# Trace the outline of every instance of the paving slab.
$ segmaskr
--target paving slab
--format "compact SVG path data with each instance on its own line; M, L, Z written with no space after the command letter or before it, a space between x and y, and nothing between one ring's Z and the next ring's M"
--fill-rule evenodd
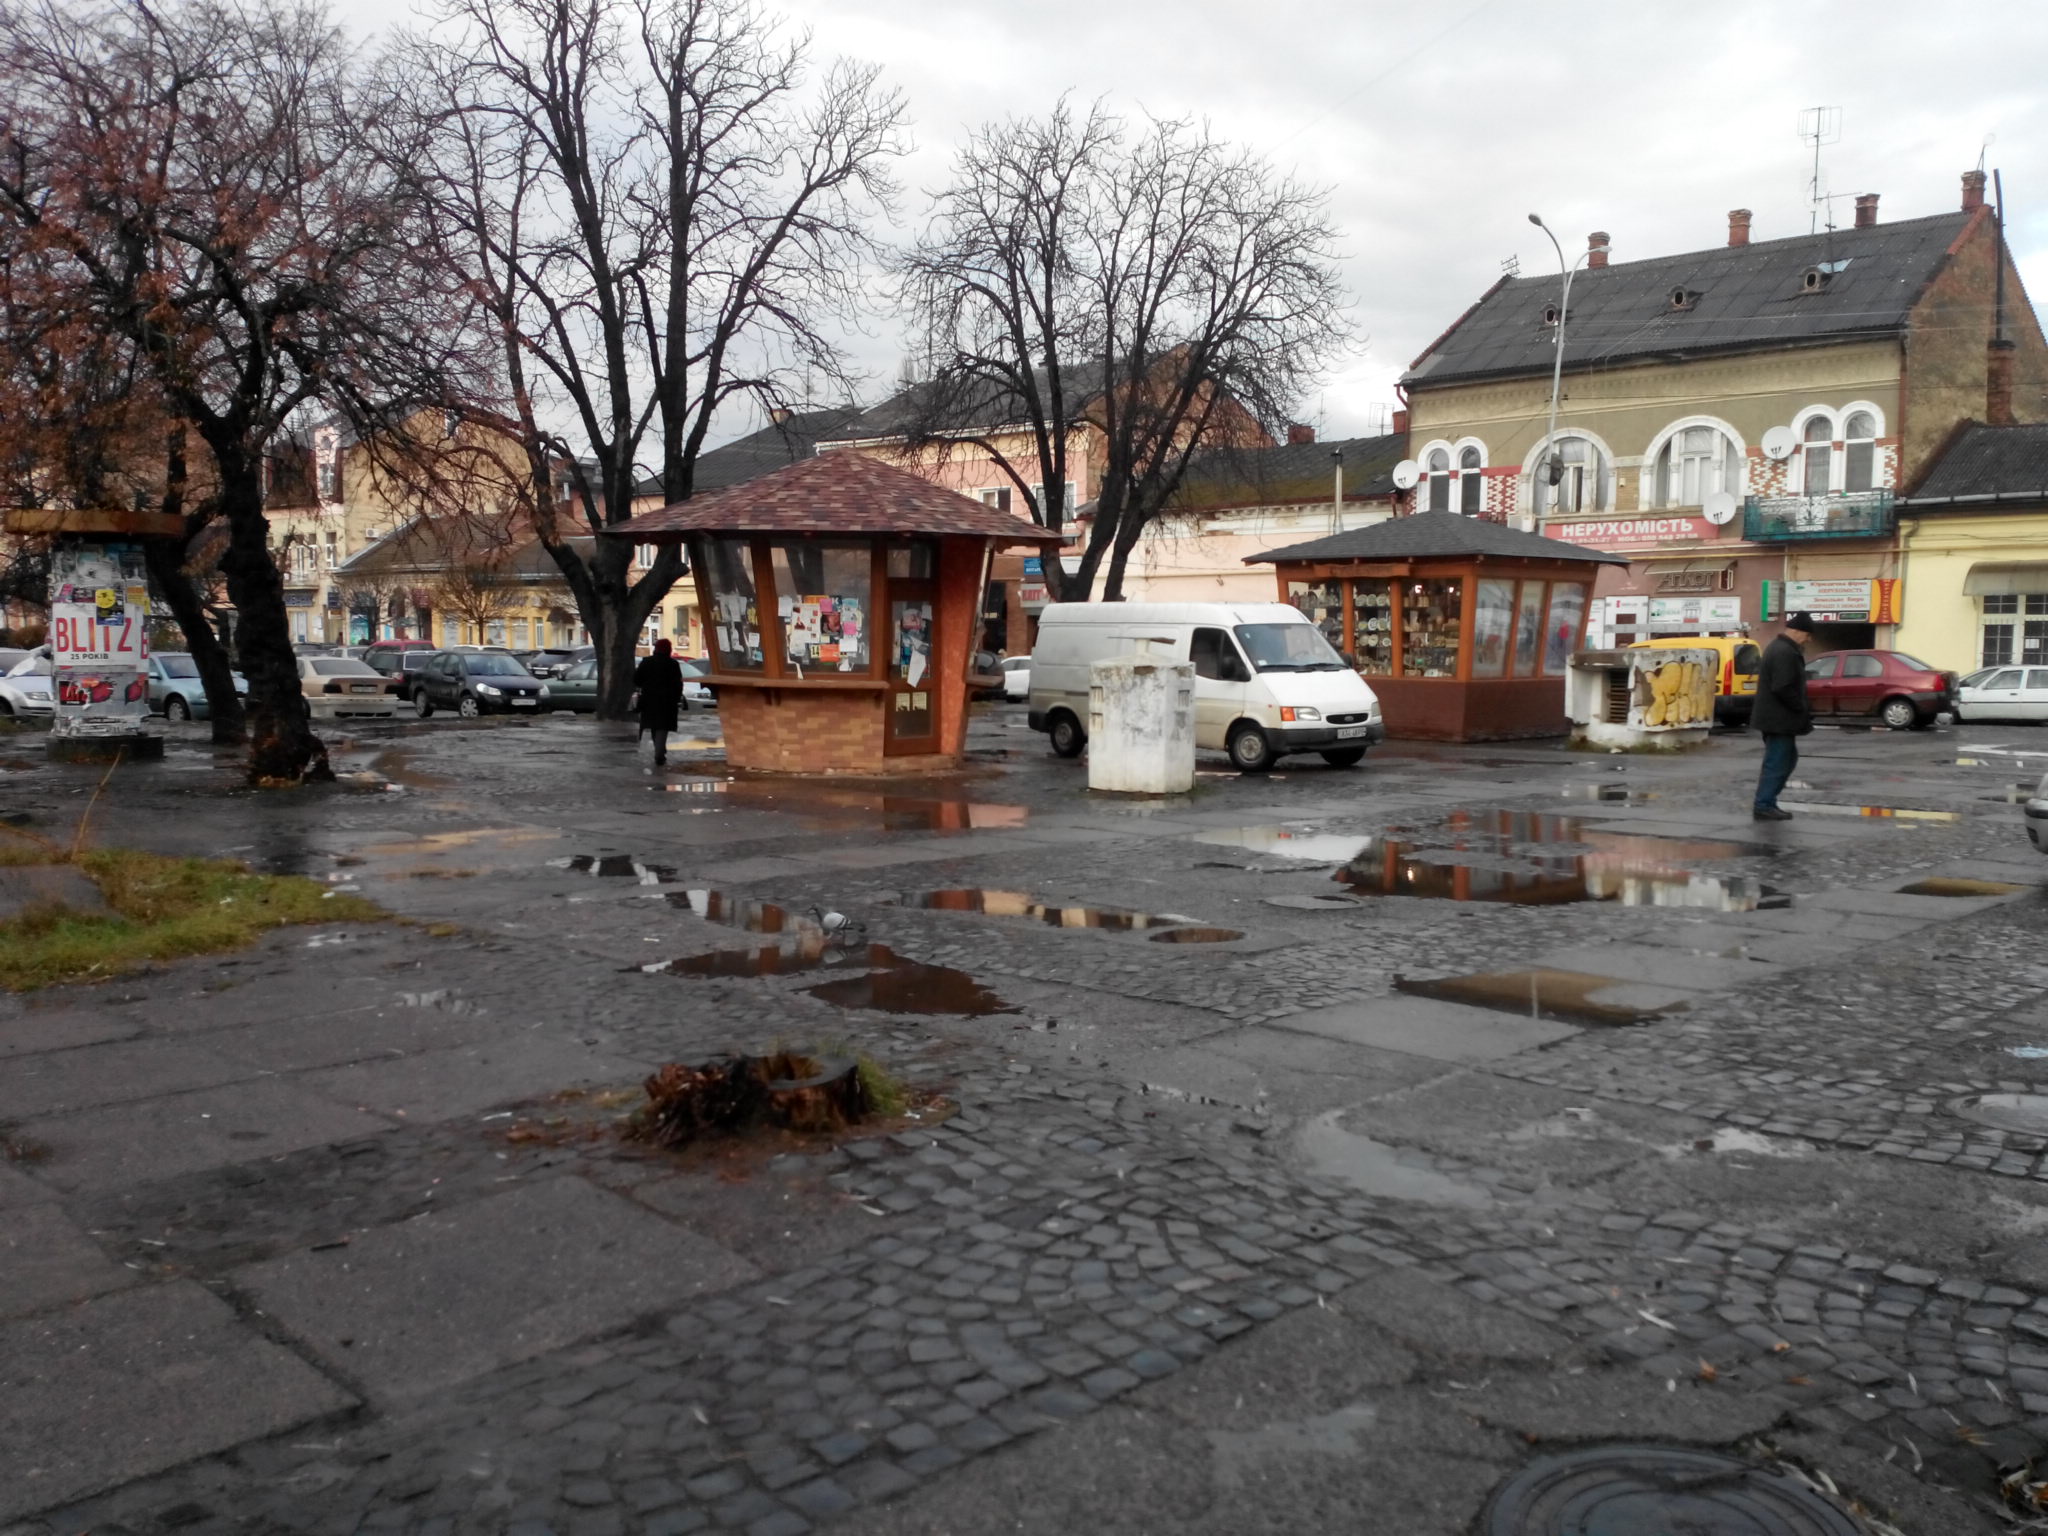
M1269 1028L1324 1037L1451 1062L1474 1062L1500 1059L1581 1033L1577 1028L1550 1020L1534 1019L1427 998L1395 997L1309 1011L1270 1021Z
M26 1009L15 1015L0 1018L0 1057L69 1048L131 1038L142 1031L145 1016L139 1007L130 1006L122 1008L76 1008Z
M56 1191L28 1174L0 1162L0 1209L54 1200L58 1196Z
M301 1360L242 1325L227 1305L196 1284L176 1282L113 1293L59 1313L0 1325L0 1520L12 1519L349 1408L356 1399Z
M1835 889L1802 898L1802 904L1811 908L1892 919L1908 919L1923 923L1945 921L1973 914L2015 898L2010 897L1966 898L1918 895L1886 890Z
M0 1119L23 1119L222 1084L254 1075L251 1068L194 1044L173 1040L126 1040L13 1058L0 1078Z
M37 1174L60 1188L75 1192L110 1190L203 1169L259 1160L311 1146L356 1139L388 1128L391 1123L267 1076L239 1083L26 1121L21 1133L51 1149L48 1160Z
M519 1027L484 1007L443 991L441 1002L412 1005L396 1003L380 1009L361 1009L333 1015L283 1019L210 1033L203 1038L206 1048L222 1056L270 1071L291 1071L347 1064L377 1057L410 1055L467 1044L506 1033ZM436 989L410 994L416 997L436 997Z
M0 1318L17 1317L124 1287L140 1279L137 1272L112 1260L54 1204L46 1202L11 1211L0 1225Z
M498 1105L597 1083L637 1081L652 1063L603 1054L573 1041L538 1035L516 1035L447 1049L306 1072L291 1079L297 1085L362 1110L421 1123L448 1119Z
M297 1254L240 1270L235 1279L266 1312L374 1397L391 1402L408 1401L626 1323L692 1296L741 1284L759 1274L742 1256L578 1178L561 1176L360 1236L347 1248Z
M1577 946L1548 952L1532 963L1537 966L1651 983L1664 987L1701 992L1722 991L1783 976L1786 967L1746 958L1718 958L1678 954L1662 948L1646 946L1633 942L1604 945Z

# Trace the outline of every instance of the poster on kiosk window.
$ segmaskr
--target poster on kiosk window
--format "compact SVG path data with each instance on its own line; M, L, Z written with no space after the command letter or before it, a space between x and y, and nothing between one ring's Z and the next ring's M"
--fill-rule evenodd
M147 715L147 631L149 605L147 581L141 547L127 543L61 539L52 553L50 580L50 634L55 708L52 732L64 735L139 735Z

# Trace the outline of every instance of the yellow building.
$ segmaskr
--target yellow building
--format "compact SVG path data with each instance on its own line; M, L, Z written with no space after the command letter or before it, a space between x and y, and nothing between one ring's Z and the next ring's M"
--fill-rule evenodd
M1911 495L1898 502L1908 600L1897 636L1897 647L1935 667L1967 673L1981 667L2015 664L2048 667L2048 425L1972 425L1966 426L1938 456Z

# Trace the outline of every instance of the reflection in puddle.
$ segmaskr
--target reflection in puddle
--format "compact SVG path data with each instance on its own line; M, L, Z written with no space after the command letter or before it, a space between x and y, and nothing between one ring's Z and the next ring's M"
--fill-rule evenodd
M1700 875L1692 865L1740 857L1755 851L1745 844L1709 839L1682 839L1587 831L1577 819L1532 812L1458 812L1436 831L1366 839L1357 857L1333 877L1361 894L1534 905L1610 900L1626 906L1667 906L1743 912L1790 902L1750 877Z
M2037 797L2038 780L2014 782L2002 793L1977 797L1988 802L2010 804L2024 804Z
M1587 783L1564 786L1560 792L1562 798L1578 801L1637 804L1661 798L1657 792L1636 790L1620 784L1601 784Z
M401 748L392 748L378 753L370 760L369 770L388 782L410 788L431 789L453 787L457 781L451 778L421 771L411 766L412 752Z
M978 913L1026 918L1057 927L1127 931L1158 927L1170 928L1189 920L1181 917L1156 915L1119 909L1084 906L1057 906L1034 901L1027 893L977 888L948 888L906 895L901 904L921 909Z
M916 796L831 786L806 785L799 789L786 784L728 778L691 778L649 785L652 792L687 796L707 802L691 809L720 808L753 809L798 815L817 828L830 829L863 824L890 831L951 831L1022 827L1029 821L1029 809L1025 805L977 801L957 796Z
M1891 818L1938 822L1956 822L1960 813L1867 805L1793 801L1784 803L1786 808L1797 813L1805 813L1872 818Z
M1459 1181L1428 1166L1421 1156L1346 1130L1342 1124L1342 1109L1317 1115L1303 1127L1295 1146L1311 1171L1379 1196L1425 1204L1477 1208L1493 1204L1486 1189Z
M1371 837L1322 833L1311 828L1279 825L1224 829L1195 835L1190 841L1215 846L1232 847L1308 861L1345 864L1357 856L1374 841Z
M806 918L795 918L783 907L767 902L730 896L716 890L693 889L665 894L665 901L710 922L757 933L774 933L812 931L822 933L824 925Z
M642 965L645 973L698 977L772 977L825 969L849 973L802 990L838 1007L903 1013L981 1016L1016 1011L964 972L908 959L877 943L844 950L820 932L804 928L791 943L745 949L725 950Z
M1396 990L1409 994L1568 1023L1598 1026L1638 1025L1681 1010L1684 1005L1666 1004L1649 1008L1637 1007L1617 999L1601 999L1600 993L1623 992L1635 984L1612 977L1543 968L1423 980L1395 979Z
M2016 894L2033 888L2022 884L1961 877L1929 877L1899 888L1901 894L1961 898L1997 897Z
M548 860L549 867L606 878L631 878L644 885L656 885L673 881L677 872L673 866L645 863L630 855L577 855Z
M1217 927L1191 926L1179 928L1171 928L1151 936L1150 942L1185 944L1232 942L1244 938L1243 932Z

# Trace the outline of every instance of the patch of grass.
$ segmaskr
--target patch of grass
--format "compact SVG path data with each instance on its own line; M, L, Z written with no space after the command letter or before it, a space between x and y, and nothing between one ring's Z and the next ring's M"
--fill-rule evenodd
M871 1056L863 1053L856 1057L858 1077L873 1114L882 1118L892 1118L902 1115L908 1107L908 1097L901 1083Z
M371 903L347 894L330 895L322 884L299 877L256 874L237 861L169 857L128 849L100 849L79 854L73 861L44 852L35 860L8 859L8 863L75 864L97 884L112 913L88 913L57 903L36 903L0 925L0 988L22 991L69 981L98 980L134 970L149 963L245 947L269 928L295 924L380 920L385 914Z

